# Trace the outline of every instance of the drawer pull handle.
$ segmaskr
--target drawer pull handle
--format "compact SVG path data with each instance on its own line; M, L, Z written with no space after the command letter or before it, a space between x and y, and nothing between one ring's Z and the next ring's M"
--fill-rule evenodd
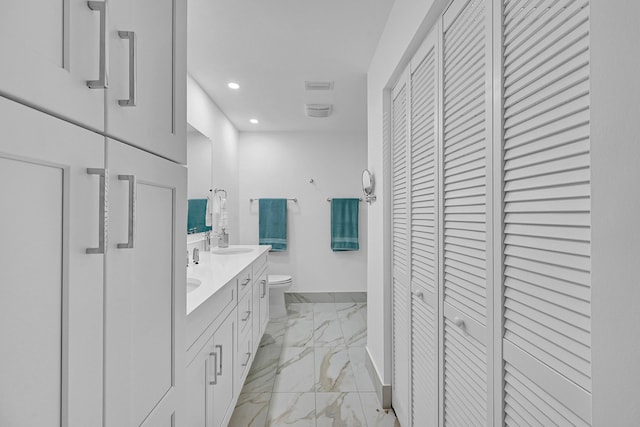
M118 180L124 180L128 181L129 193L128 230L128 239L127 243L118 243L117 246L119 248L134 248L135 223L136 203L136 179L134 175L118 175Z
M218 356L216 352L211 352L209 356L214 358L214 368L212 369L213 373L213 379L208 381L211 386L212 385L217 385L218 374L217 371L218 360Z
M223 351L222 345L217 345L215 346L218 350L219 348L219 358L218 362L219 370L216 375L218 375L222 376L223 372L222 371L223 361L222 363Z
M98 248L86 248L86 254L105 254L106 230L106 214L107 208L106 201L106 197L108 181L108 172L106 169L96 168L87 168L87 174L92 175L98 175L99 177L99 213Z
M251 316L251 311L246 311L246 317L242 318L241 321L246 322Z
M242 284L241 282L241 286L246 286L250 281L251 280L249 276Z
M422 291L418 291L413 294L419 299L423 301L424 301L424 295Z
M246 352L248 353L244 353L248 356L247 357L244 363L242 363L243 368L244 367L248 365L250 359L252 354L251 352Z
M107 29L106 20L106 2L102 1L88 1L87 4L92 11L98 11L100 15L100 28L99 51L99 73L98 80L87 80L87 86L92 89L103 89L108 87L106 69L107 69L106 60L106 33Z
M136 107L136 80L137 76L136 53L136 36L134 31L118 31L118 34L121 39L129 39L129 99L118 100L118 104L123 107Z
M462 329L465 329L465 324L464 320L456 316L455 318L454 316L453 322L456 326Z

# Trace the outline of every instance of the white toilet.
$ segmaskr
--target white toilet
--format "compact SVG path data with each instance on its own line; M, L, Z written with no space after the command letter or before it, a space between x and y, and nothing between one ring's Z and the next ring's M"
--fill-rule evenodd
M268 277L269 299L269 319L275 319L282 318L287 315L284 294L292 285L292 277L289 275L275 275L269 274Z

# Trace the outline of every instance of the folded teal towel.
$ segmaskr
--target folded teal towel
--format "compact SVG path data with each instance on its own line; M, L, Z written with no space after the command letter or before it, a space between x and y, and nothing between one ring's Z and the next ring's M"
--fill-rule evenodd
M187 233L196 233L210 231L211 227L206 225L206 211L207 203L208 199L188 199L188 216Z
M338 199L334 198L331 202L331 249L334 251L352 251L359 250L358 233L359 199L355 198L347 199Z
M287 199L259 199L259 245L272 245L271 251L277 252L286 251L287 210Z

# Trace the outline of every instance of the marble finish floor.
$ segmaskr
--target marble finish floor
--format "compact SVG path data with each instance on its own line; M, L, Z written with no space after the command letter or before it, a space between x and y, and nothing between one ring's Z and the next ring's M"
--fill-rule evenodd
M381 409L365 365L366 351L366 303L288 303L287 307L288 317L271 321L268 325L229 424L232 427L342 427L400 427L393 412Z

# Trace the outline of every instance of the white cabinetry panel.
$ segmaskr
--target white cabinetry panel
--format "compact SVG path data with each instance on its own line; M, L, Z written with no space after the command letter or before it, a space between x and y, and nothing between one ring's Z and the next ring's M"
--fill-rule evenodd
M104 141L102 137L6 99L0 97L0 115L3 119L3 135L0 144L0 196L3 206L0 210L0 285L0 338L2 345L0 352L0 424L15 426L60 426L78 427L101 424L102 420L103 308L102 304L104 260L102 254L87 254L86 249L97 246L101 228L99 222L99 205L100 184L98 176L87 174L87 168L104 168Z

